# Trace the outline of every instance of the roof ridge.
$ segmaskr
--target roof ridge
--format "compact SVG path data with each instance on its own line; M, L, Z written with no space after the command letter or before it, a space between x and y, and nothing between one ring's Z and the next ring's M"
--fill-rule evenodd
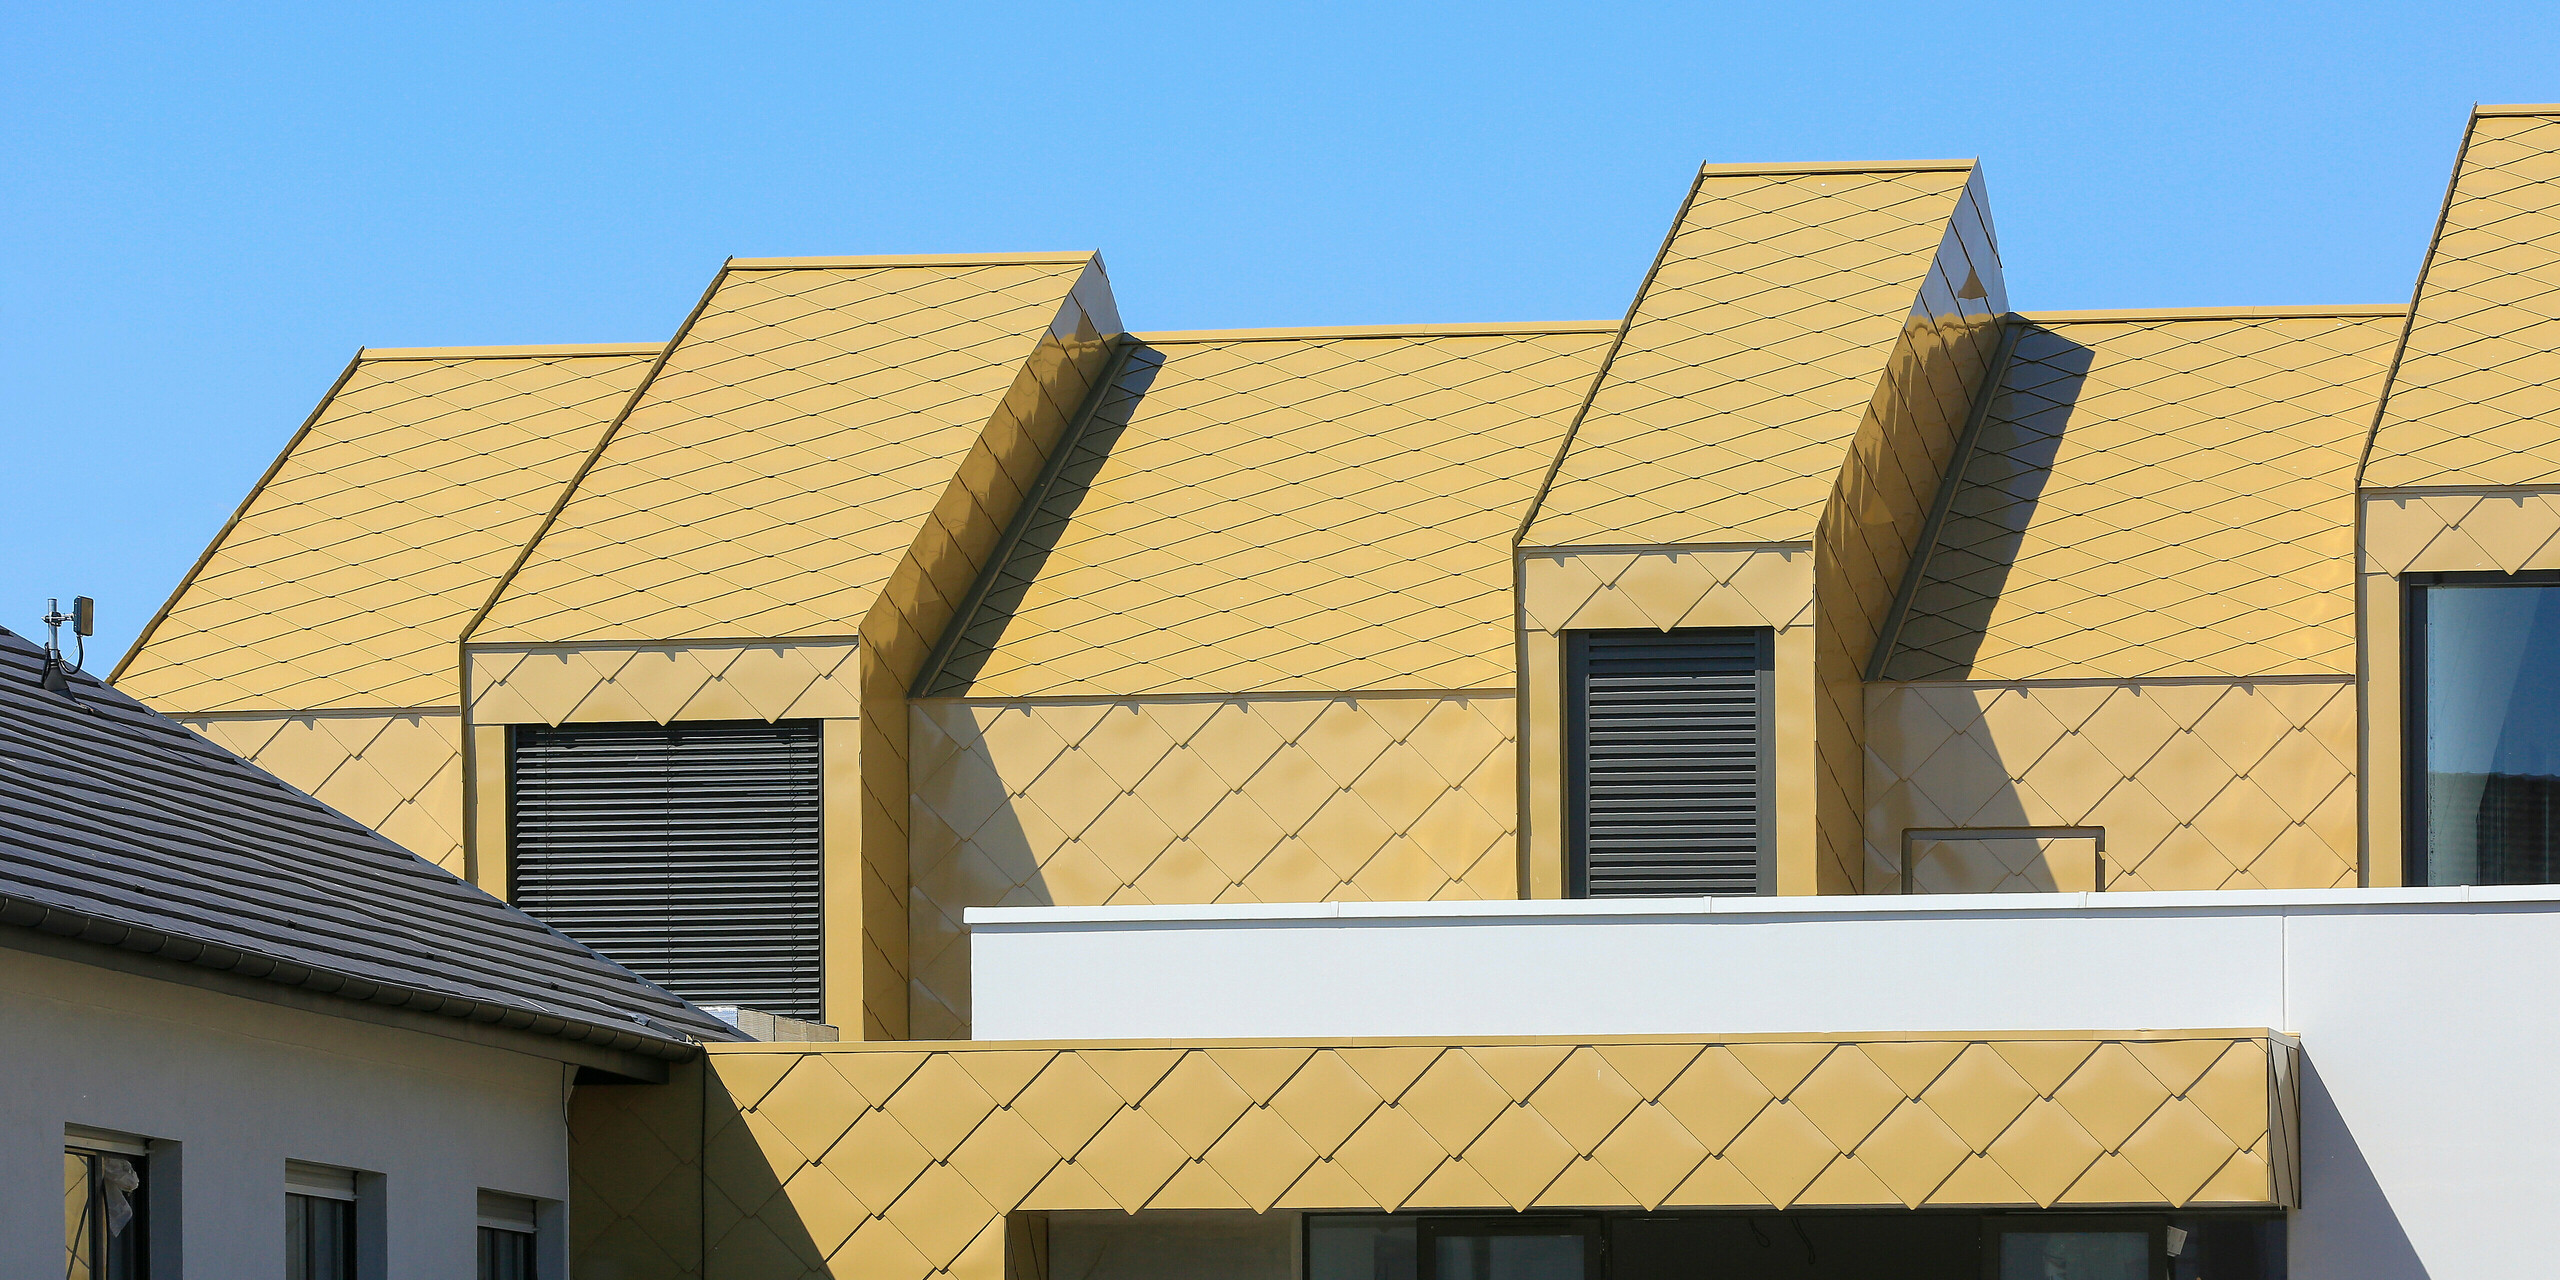
M1143 343L1173 343L1342 338L1446 337L1615 332L1621 322L1610 321L1500 322L1390 325L1352 325L1186 330L1133 332L1129 336Z
M996 253L945 253L939 254L812 256L757 258L736 257L728 260L726 270L739 270L847 267L993 266L1004 265L1058 265L1081 264L1099 257L1099 250Z
M2344 317L2361 318L2404 318L2411 310L2407 304L2336 304L2332 305L2191 307L2187 308L2133 308L2013 312L2017 319L2040 324L2148 320L2195 320L2291 319Z
M591 355L655 355L666 346L663 342L633 343L479 345L404 347L367 347L359 349L357 360L419 360L473 358L534 358Z
M1979 165L1978 158L1950 158L1879 161L1839 161L1708 163L1701 166L1699 172L1701 177L1775 176L1832 173L1879 173L1971 170Z

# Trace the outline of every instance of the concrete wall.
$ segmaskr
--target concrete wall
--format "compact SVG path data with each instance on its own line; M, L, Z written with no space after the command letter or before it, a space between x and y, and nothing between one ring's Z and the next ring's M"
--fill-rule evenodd
M2560 1095L2541 1082L2560 1053L2560 1006L2541 979L2560 962L2560 893L2537 888L1716 900L973 911L981 1037L1107 1039L2185 1028L2261 1026L2299 1034L2303 1047L2303 1205L2292 1221L2296 1273L2340 1279L2547 1275L2547 1253L2532 1237L2560 1183L2548 1136L2560 1130Z
M283 1273L284 1164L292 1158L379 1174L390 1279L469 1276L475 1269L476 1193L482 1187L559 1203L567 1194L564 1067L546 1059L297 1010L24 952L0 949L0 1276L58 1275L63 1264L60 1151L66 1122L154 1139L155 1203L163 1205L174 1164L185 1280L270 1279ZM548 1275L565 1274L560 1213L551 1212ZM165 1243L166 1217L154 1223L155 1246Z

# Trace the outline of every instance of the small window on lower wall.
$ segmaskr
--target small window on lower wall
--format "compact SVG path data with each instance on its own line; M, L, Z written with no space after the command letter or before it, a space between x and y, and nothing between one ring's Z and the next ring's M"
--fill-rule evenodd
M1566 827L1571 893L1579 898L1738 895L1774 892L1772 690L1773 632L1766 628L1567 632L1565 650Z
M2549 576L2445 574L2412 579L2403 616L2408 642L2407 674L2408 882L2414 886L2560 883L2560 581Z
M355 1280L358 1244L356 1174L352 1170L288 1160L286 1167L286 1280Z
M66 1128L63 1159L65 1280L148 1280L150 1258L150 1164L146 1140L73 1126Z
M478 1195L478 1280L537 1280L537 1203L528 1198L483 1190Z
M2051 892L2091 892L2103 888L2104 833L2102 828L1913 828L1904 831L1902 893L1911 894Z

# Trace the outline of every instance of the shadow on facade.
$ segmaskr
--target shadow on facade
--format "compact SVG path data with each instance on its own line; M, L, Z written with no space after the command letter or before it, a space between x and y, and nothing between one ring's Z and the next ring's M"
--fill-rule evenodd
M2427 1280L2429 1274L2322 1077L2311 1052L2303 1055L2300 1097L2302 1184L2300 1217L2315 1218L2318 1229L2296 1234L2296 1241L2313 1243L2308 1250L2297 1243L2290 1260L2296 1275L2365 1275Z
M723 1082L699 1060L673 1068L667 1084L580 1085L572 1096L569 1120L571 1191L571 1274L583 1280L710 1280L715 1277L761 1280L826 1273L826 1254L798 1215ZM704 1171L714 1162L720 1170L716 1191Z
M1881 674L1890 681L1967 679L2042 498L2095 356L2091 349L2031 324L2020 334L1982 426L1956 460L1944 518L1920 565L1910 608Z

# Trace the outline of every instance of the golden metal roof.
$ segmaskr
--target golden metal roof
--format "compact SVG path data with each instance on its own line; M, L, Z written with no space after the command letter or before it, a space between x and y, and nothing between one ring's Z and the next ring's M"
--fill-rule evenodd
M1894 680L2352 673L2354 466L2401 323L2398 312L2355 307L2325 313L2218 319L2132 313L2082 320L2024 321L1987 418L1972 442L1883 675Z
M986 697L1321 690L1509 688L1513 680L1510 539L1615 326L1568 325L1472 331L1161 335L1128 351L1114 379L931 692Z
M1096 258L1088 254L912 259L822 259L731 262L650 383L470 637L488 643L848 636L853 633L994 416L1003 411L1038 343L1063 324L1061 338L1094 343L1118 328Z
M1973 165L1959 161L1897 166L1708 167L1700 176L1521 542L1532 546L1797 541L1809 538L1958 204L1965 199Z
M359 356L143 636L116 676L119 688L168 712L447 707L457 702L454 642L643 377L658 346L374 350Z
M2554 377L2551 353L2560 349L2560 107L2481 107L2472 120L2420 282L2402 356L2374 434L2362 482L2371 487L2544 484L2560 478L2560 380Z

